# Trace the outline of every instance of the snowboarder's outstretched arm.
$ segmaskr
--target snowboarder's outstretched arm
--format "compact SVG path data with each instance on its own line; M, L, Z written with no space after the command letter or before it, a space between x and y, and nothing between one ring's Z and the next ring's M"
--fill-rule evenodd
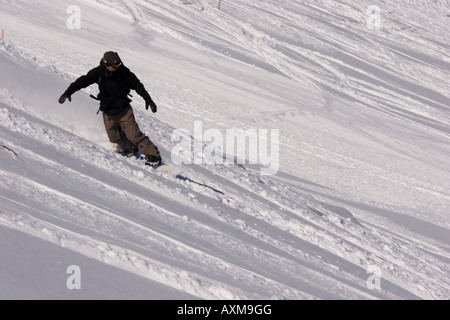
M157 113L157 107L155 103L153 101L150 95L147 91L144 86L134 73L130 72L130 88L134 90L145 100L146 104L146 110L150 109L148 108L150 107L153 113Z
M90 70L87 74L80 77L71 84L68 88L61 96L59 99L59 103L64 103L66 99L68 99L70 103L71 99L71 95L77 91L87 87L90 85L98 82L98 72L97 68Z

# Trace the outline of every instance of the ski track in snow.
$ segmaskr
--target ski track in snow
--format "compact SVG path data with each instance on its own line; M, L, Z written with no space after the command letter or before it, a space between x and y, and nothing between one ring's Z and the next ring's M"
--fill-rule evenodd
M406 1L397 1L385 11L381 34L364 28L365 6L354 1L307 3L292 1L223 1L220 11L209 1L71 1L81 6L86 25L70 44L58 24L65 19L55 13L68 7L69 1L25 7L24 1L0 2L0 16L12 30L11 39L0 43L0 66L15 76L0 81L0 143L16 153L0 148L0 224L40 238L201 299L449 299L448 186L448 82L435 80L448 78L449 58L437 33L446 28L444 16L427 17L437 9L449 13L448 3L415 1L420 8L411 12ZM111 27L101 26L114 16L118 31L134 48L122 48L137 73L161 107L157 119L142 111L142 103L136 98L136 116L144 132L151 132L166 159L170 158L172 131L200 119L206 128L267 128L283 126L280 171L276 176L262 177L256 165L185 165L183 174L178 178L151 171L133 159L125 159L109 151L97 117L91 100L77 92L71 105L51 106L67 83L88 70L104 46L97 40L107 36L120 49ZM383 290L371 290L366 286L369 265L381 268ZM34 20L35 10L47 10L53 19ZM21 84L34 85L38 92L29 93L19 88ZM44 46L39 41L56 38L68 47L58 47L58 41L50 41ZM153 69L146 69L146 55L152 56ZM39 86L27 81L28 77L44 79ZM109 8L107 17L97 13ZM92 86L84 93L96 93ZM411 22L423 19L420 26ZM30 18L23 26L18 22Z

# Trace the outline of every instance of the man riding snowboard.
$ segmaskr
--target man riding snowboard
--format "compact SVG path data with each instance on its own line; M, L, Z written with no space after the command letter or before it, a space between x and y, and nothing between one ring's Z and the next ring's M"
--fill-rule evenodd
M100 107L99 109L102 113L106 132L111 143L118 144L119 153L129 157L138 153L138 147L140 147L141 151L146 157L146 164L155 168L161 165L161 158L159 150L148 137L141 132L135 118L128 96L132 88L145 100L146 111L150 107L153 113L157 112L157 107L140 81L122 62L117 52L109 51L104 54L99 66L98 66L79 78L71 84L59 99L59 103L63 104L67 98L71 102L71 95L80 89L85 88L95 83L98 83L99 93L96 99L100 101Z

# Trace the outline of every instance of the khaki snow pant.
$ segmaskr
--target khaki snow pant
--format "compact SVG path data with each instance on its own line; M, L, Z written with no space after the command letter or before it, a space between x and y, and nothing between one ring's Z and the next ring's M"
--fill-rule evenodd
M103 118L106 132L111 143L116 143L120 148L125 149L133 150L135 146L139 146L143 154L147 156L160 156L160 153L158 149L148 137L141 132L137 123L136 122L132 108L131 107L116 115L109 115L103 112Z

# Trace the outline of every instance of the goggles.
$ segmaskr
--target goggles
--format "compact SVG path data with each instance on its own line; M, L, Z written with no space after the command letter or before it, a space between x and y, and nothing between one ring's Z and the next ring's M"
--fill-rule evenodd
M119 68L122 64L123 63L119 60L120 61L108 62L105 60L103 61L106 67L110 67L114 69L115 69Z

